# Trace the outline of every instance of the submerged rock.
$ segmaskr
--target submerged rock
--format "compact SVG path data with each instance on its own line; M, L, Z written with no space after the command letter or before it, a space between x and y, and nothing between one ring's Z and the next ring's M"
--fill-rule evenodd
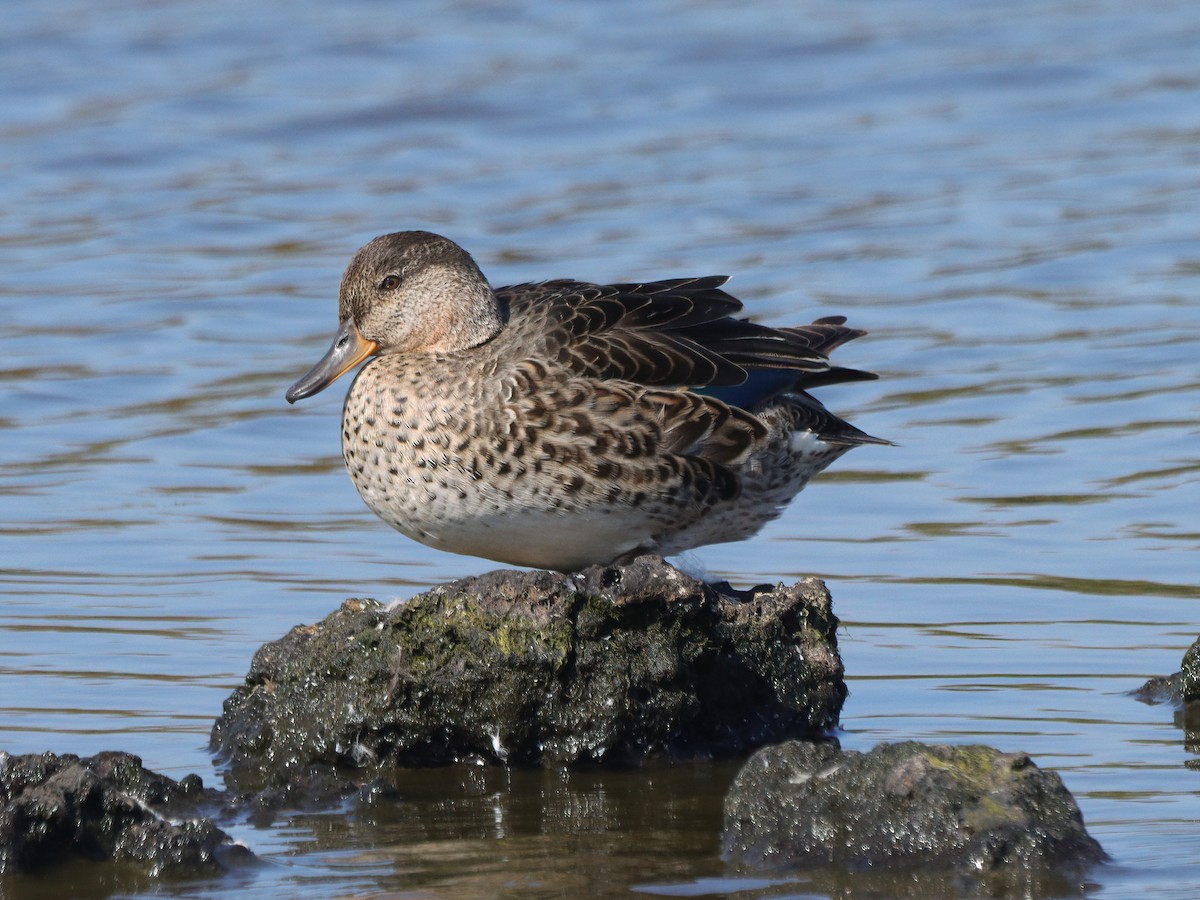
M868 753L843 752L833 745L791 741L759 750L739 773L726 798L724 844L727 856L740 863L777 870L822 867L854 871L880 870L949 871L973 880L990 874L1079 871L1106 857L1099 844L1086 832L1078 806L1056 773L1040 769L1023 753L1006 754L985 746L955 747L915 743L881 744Z
M206 790L196 775L178 782L143 768L138 757L122 752L104 752L88 758L50 753L15 756L0 752L0 874L34 871L72 859L133 862L148 875L200 875L221 872L225 862L251 857L249 851L239 845L207 818L193 817L197 806L217 800L218 793Z
M555 765L591 762L634 762L656 753L691 755L735 753L790 736L819 734L836 724L846 692L829 594L818 579L746 592L720 591L688 576L655 557L643 557L623 566L593 567L573 575L503 570L451 583L389 608L371 600L350 600L319 624L299 627L257 651L244 684L229 697L213 730L213 745L230 761L233 780L278 785L330 766L443 764L465 759Z
M1192 754L1200 754L1200 639L1197 639L1186 652L1181 662L1181 670L1172 675L1151 678L1132 694L1144 702L1152 704L1168 704L1174 707L1174 723L1184 731L1184 748ZM1191 769L1200 769L1200 757L1194 756L1185 760L1184 765Z
M1134 692L1135 696L1147 703L1169 703L1177 707L1200 701L1200 638L1198 638L1186 652L1181 662L1181 670L1172 675L1152 678Z

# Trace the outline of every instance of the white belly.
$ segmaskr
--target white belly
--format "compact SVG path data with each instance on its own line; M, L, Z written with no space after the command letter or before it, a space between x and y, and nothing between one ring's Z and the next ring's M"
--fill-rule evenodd
M426 502L402 509L393 504L376 504L368 491L360 491L368 505L392 527L409 537L434 548L460 554L476 556L512 565L572 571L597 563L605 563L640 547L651 549L650 523L643 520L633 521L618 510L577 510L533 509L509 503L499 510L487 505L428 498Z

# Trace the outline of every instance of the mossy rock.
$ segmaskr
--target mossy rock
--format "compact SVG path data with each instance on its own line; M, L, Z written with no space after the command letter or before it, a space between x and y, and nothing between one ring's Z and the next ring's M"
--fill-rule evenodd
M746 592L722 591L689 577L656 557L644 557L622 566L594 567L572 575L504 570L447 584L390 607L371 600L349 600L318 625L299 627L257 651L243 686L227 699L212 738L236 778L264 784L292 781L314 766L440 765L472 757L496 763L558 765L636 762L654 753L690 756L741 753L782 737L819 734L836 725L846 691L829 594L818 579Z
M1050 872L1057 878L1080 877L1106 854L1087 832L1077 804L1056 773L1039 768L1025 753L1003 753L991 747L930 745L913 742L879 745L868 753L843 752L835 745L791 741L759 750L740 771L726 798L724 840L726 853L733 861L752 868L937 873L956 882L986 880L1003 895L1025 895L1031 879ZM1060 883L1055 890L1074 891Z

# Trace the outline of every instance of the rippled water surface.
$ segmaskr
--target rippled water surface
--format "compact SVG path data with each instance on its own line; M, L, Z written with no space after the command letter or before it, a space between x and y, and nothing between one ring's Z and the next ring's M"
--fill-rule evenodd
M693 552L688 566L742 584L821 574L834 594L851 691L841 741L853 749L899 739L993 744L1059 770L1113 862L1095 873L1090 895L1194 897L1200 883L1200 780L1169 710L1127 696L1148 676L1173 671L1200 627L1200 72L1200 6L1175 0L1148 3L754 2L487 3L13 2L0 36L0 746L12 752L134 750L153 770L214 780L207 731L259 644L329 612L346 595L396 597L491 566L410 543L365 511L340 467L337 423L342 385L292 409L282 390L323 352L334 325L339 272L358 245L380 232L423 226L459 240L497 284L567 275L606 281L727 272L756 317L780 325L840 311L872 334L838 352L845 364L879 371L881 381L825 389L826 403L899 447L857 449L754 541ZM718 858L719 801L731 768L689 767L620 774L438 773L403 817L296 816L236 832L268 863L218 884L153 887L157 894L315 896L673 895L822 896L836 889L731 871ZM71 890L104 893L83 874Z

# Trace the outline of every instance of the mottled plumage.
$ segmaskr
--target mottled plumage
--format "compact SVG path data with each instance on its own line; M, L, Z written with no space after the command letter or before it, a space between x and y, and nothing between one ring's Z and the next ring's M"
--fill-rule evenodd
M699 545L748 538L775 517L812 476L855 445L880 442L831 414L806 389L875 376L829 364L829 351L863 333L832 316L798 327L768 328L736 317L743 305L723 290L724 276L605 286L565 279L492 290L470 256L450 240L425 232L401 232L374 239L356 254L341 281L339 332L325 358L287 392L289 402L314 394L369 355L349 390L343 413L342 447L347 469L366 504L395 529L432 547L517 564L569 571L644 551L670 555Z

